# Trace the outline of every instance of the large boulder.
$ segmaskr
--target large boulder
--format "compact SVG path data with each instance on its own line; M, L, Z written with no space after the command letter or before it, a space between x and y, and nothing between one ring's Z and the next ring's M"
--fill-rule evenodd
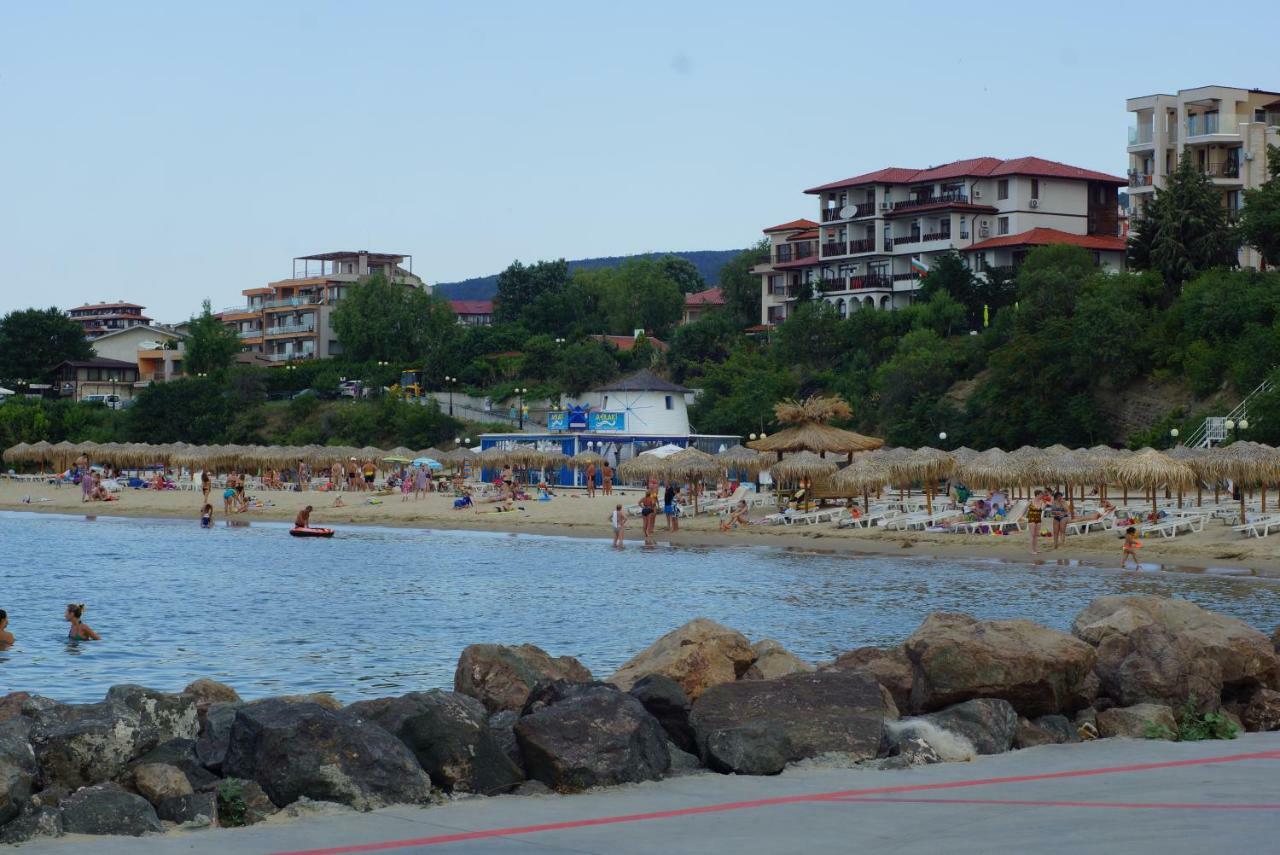
M1011 704L1001 699L979 698L952 705L944 709L923 716L919 719L945 731L961 736L969 742L978 754L994 754L1006 752L1012 748L1018 729L1018 715Z
M245 705L237 709L222 767L225 775L257 781L276 805L283 808L302 797L345 804L364 811L387 804L426 802L430 794L430 780L408 748L398 739L377 725L345 717L316 704L287 702L273 699Z
M797 673L805 673L814 671L815 667L786 650L780 643L772 639L764 639L753 644L752 649L755 655L755 660L742 676L742 679L755 680L773 679Z
M597 684L566 693L563 697L521 717L514 729L528 775L561 792L579 791L592 787L659 779L669 768L670 760L665 733L660 725L636 699L611 686Z
M165 821L196 826L207 826L216 824L218 813L216 792L204 792L167 797L155 805L158 817Z
M234 723L237 711L246 704L240 703L214 703L207 708L201 722L199 736L195 744L195 753L198 760L204 767L216 773L220 772L229 745L231 730Z
M1023 717L1019 718L1013 744L1014 748L1021 749L1050 744L1073 743L1081 741L1074 725L1065 716L1054 714L1030 720Z
M742 725L723 728L713 731L708 735L705 746L706 762L708 767L717 772L750 775L773 775L781 773L795 752L785 727L775 720L754 720Z
M640 678L629 691L661 725L669 738L680 750L690 753L697 753L693 729L689 723L690 701L681 686L669 677L653 674Z
M1259 732L1280 730L1280 692L1268 689L1258 689L1248 701L1241 712L1240 717L1244 729L1251 732Z
M198 718L203 725L208 708L216 703L239 703L242 699L232 687L214 680L206 678L200 678L190 683L183 689L182 693L190 696L195 700Z
M201 764L195 751L196 742L188 739L173 739L165 742L131 762L130 767L135 770L140 766L146 764L161 764L174 767L181 771L194 791L210 791L216 784L218 777Z
M841 654L835 660L834 667L841 670L860 671L869 674L892 694L895 704L900 710L911 710L911 693L914 680L914 669L905 649L900 645L891 648L865 647L854 649Z
M1141 739L1157 737L1174 738L1178 730L1173 710L1167 705L1144 703L1123 707L1115 707L1099 712L1096 719L1099 735L1103 737L1119 737Z
M39 807L25 812L10 822L0 824L0 845L9 845L27 842L40 837L57 837L63 834L62 816L60 811L53 807Z
M401 740L412 752L435 785L449 792L468 792L488 795L507 792L524 780L524 776L490 731L484 706L474 698L451 692L432 690L411 693L401 696L353 703L344 709L343 715L349 718L366 720L378 725Z
M1237 619L1209 611L1187 601L1148 595L1115 595L1096 598L1074 619L1072 633L1097 648L1097 670L1103 693L1125 707L1148 702L1177 707L1193 696L1200 711L1217 709L1223 693L1242 696L1260 688L1280 689L1280 662L1270 638Z
M66 833L75 834L140 836L145 833L163 831L163 826L151 804L140 796L125 791L116 784L108 783L79 789L61 802L62 825Z
M109 688L104 702L116 707L137 720L137 752L147 751L168 740L177 738L194 739L198 731L198 720L195 699L185 694L164 693L134 685L119 685Z
M886 699L879 684L869 676L858 672L827 671L783 677L775 680L728 683L711 687L693 704L690 719L702 758L710 764L709 744L723 731L739 730L753 724L771 722L779 726L786 737L788 762L832 752L847 755L856 761L876 757L887 712ZM784 744L767 728L757 728L742 732L724 745L740 745L748 739L754 744L765 744L772 750ZM718 762L724 765L726 756L722 754Z
M678 682L691 701L696 701L709 687L734 681L742 677L754 662L756 654L747 638L738 632L706 618L697 618L664 635L624 664L607 681L627 691L641 678L650 674L660 674Z
M942 612L931 614L903 645L915 669L910 708L915 711L930 711L973 698L1005 699L1021 714L1031 717L1069 710L1094 665L1095 653L1091 646L1070 635L1026 620L980 621L968 615Z
M535 645L508 646L489 644L473 644L463 650L455 672L454 687L456 692L478 699L491 714L503 710L518 711L522 709L531 691L539 684L559 680L590 682L593 676L577 659L568 656L554 657Z
M13 692L0 697L0 724L20 716L31 716L40 709L46 709L59 705L54 700L25 692Z
M0 827L17 817L23 805L31 796L39 775L35 754L28 740L29 726L25 720L15 719L0 723Z
M505 710L489 715L488 722L489 730L494 739L512 763L519 769L523 769L523 759L520 753L519 746L514 734L514 727L520 716L519 712Z
M166 799L191 795L194 791L186 775L177 767L163 763L143 763L134 767L133 772L134 788L155 807Z

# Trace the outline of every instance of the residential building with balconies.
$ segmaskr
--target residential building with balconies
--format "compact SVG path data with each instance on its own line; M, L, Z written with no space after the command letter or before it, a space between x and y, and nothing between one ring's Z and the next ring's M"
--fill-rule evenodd
M339 355L342 349L331 326L332 310L353 285L372 275L382 274L391 282L430 291L430 286L412 272L412 256L370 252L362 250L325 253L294 258L292 277L243 291L245 304L224 309L219 315L224 324L236 332L244 352L259 354L270 363L278 364Z
M1243 190L1255 189L1267 180L1267 144L1280 145L1280 92L1219 86L1204 86L1168 94L1159 94L1127 99L1126 110L1134 115L1134 123L1129 127L1127 153L1129 158L1128 185L1130 220L1139 218L1156 191L1166 186L1169 175L1175 171L1183 152L1190 153L1193 165L1221 191L1224 207L1233 215L1243 206ZM1243 266L1259 266L1260 259L1255 249L1242 248L1239 260Z
M772 256L752 270L762 277L762 325L772 326L782 321L804 288L833 305L842 316L863 308L893 309L911 304L933 260L943 253L958 250L972 269L981 274L995 267L1016 267L1033 246L1066 242L1087 247L1103 269L1123 269L1125 243L1119 232L1117 189L1127 183L1124 178L1034 157L1005 160L983 157L922 169L889 167L805 190L819 199L817 222L803 219L765 229Z
M118 301L81 305L67 311L68 317L82 327L86 338L92 340L107 333L127 329L134 326L143 326L151 324L152 319L143 314L145 307L137 304Z

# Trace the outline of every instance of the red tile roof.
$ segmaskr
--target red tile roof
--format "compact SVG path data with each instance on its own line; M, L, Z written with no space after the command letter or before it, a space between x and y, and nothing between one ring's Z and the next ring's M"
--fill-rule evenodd
M686 307L717 306L723 306L725 302L722 292L720 288L713 288L702 291L693 293L686 296L684 303Z
M1126 250L1126 242L1124 238L1114 236L1073 234L1050 228L1036 228L1017 234L1000 236L979 242L961 250L967 252L1005 247L1026 246L1040 246L1060 244L1074 245L1093 250L1122 252Z
M811 229L793 234L787 237L787 241L796 241L817 239L819 237L819 233L817 229Z
M906 184L932 182L965 177L980 177L1010 175L1026 175L1040 177L1095 181L1120 185L1127 184L1127 179L1036 157L1024 157L1006 160L990 157L981 157L957 161L928 169L918 170L890 167L804 190L810 195L828 190L871 184Z
M494 302L490 300L451 300L449 303L451 308L456 315L489 315L493 313Z
M819 264L819 258L816 253L809 256L784 262L778 262L773 265L774 269L793 269L799 267L813 266Z
M637 341L633 336L619 335L593 335L589 338L613 345L623 352L630 352L635 346ZM658 351L667 351L670 345L652 336L646 336L644 340L653 346Z
M801 218L796 220L767 228L763 230L766 233L778 231L785 231L816 228L819 224L810 220Z

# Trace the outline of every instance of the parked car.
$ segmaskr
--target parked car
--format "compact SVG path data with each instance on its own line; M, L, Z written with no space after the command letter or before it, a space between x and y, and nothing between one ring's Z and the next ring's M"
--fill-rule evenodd
M97 404L101 404L110 409L124 409L125 403L118 394L93 394L85 396L81 399L83 403Z

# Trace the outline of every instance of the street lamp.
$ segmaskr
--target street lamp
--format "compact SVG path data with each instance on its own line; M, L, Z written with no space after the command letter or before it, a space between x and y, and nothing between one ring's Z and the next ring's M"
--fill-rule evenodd
M1232 419L1228 419L1224 422L1224 426L1227 431L1231 432L1234 440L1239 440L1239 431L1248 429L1249 423L1247 419L1242 418L1238 421Z
M1172 428L1169 433L1171 440L1171 445L1177 445L1180 432L1178 428Z
M453 403L453 387L459 380L455 377L445 375L444 380L448 388L449 404L449 415L453 416L454 412Z
M946 440L948 435L944 430L938 433L938 438L940 442L940 445L945 445Z
M514 390L518 397L518 422L519 430L523 431L524 425L524 407L523 396L529 392L528 388L518 387Z
M111 384L112 396L108 403L109 408L114 408L116 392L117 377L113 373L109 378Z

